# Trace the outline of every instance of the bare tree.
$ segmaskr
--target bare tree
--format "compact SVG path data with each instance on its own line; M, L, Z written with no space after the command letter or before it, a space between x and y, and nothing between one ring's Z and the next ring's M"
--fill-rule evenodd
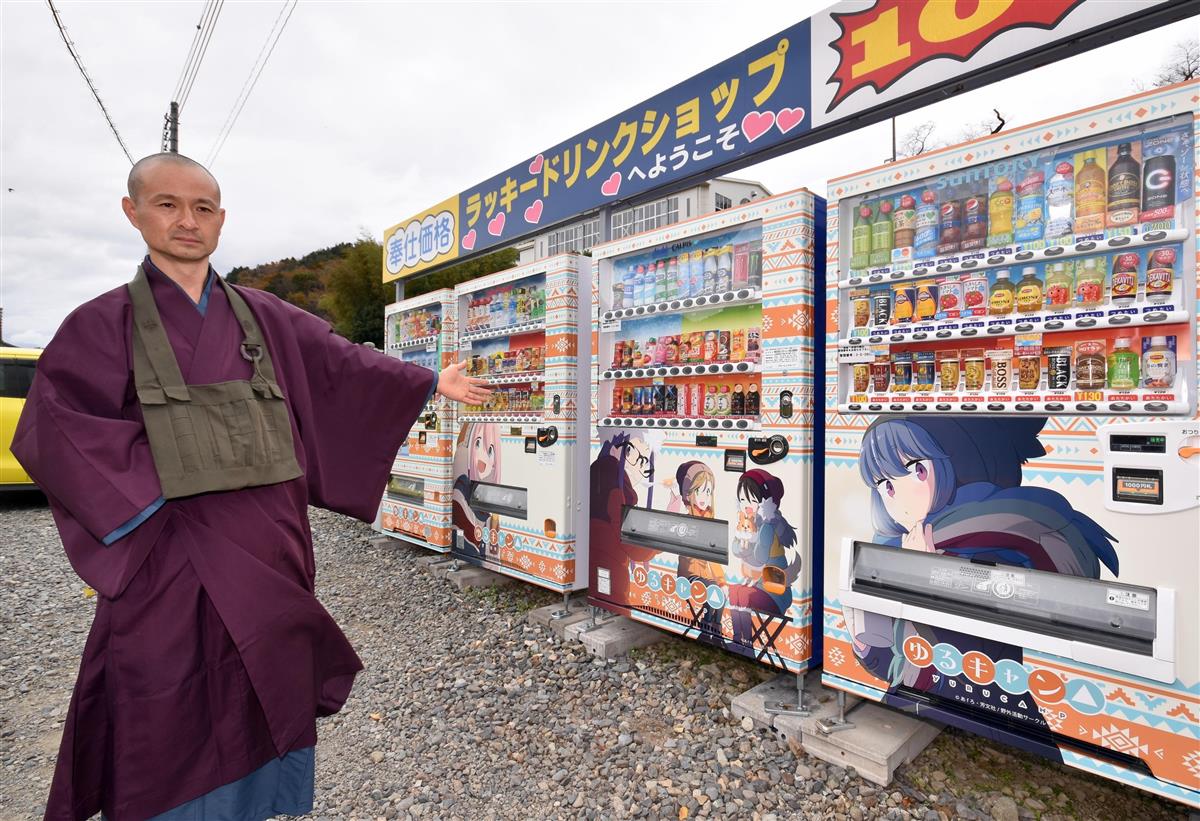
M1143 80L1133 80L1133 87L1140 92L1150 87L1159 87L1187 81L1200 76L1200 40L1194 37L1176 42L1168 53L1166 58L1149 81Z
M938 124L932 120L927 120L915 126L898 139L895 149L897 159L916 156L925 152L968 141L984 136L997 133L1003 128L1005 121L998 111L994 109L996 120L984 119L964 124L952 138L937 138Z
M933 143L933 135L937 127L935 121L929 120L917 125L900 137L896 146L896 158L906 158L921 154L936 147Z

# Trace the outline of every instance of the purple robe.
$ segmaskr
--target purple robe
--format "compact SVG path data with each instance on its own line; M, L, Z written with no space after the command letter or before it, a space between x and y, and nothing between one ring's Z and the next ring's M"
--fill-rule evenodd
M309 503L370 522L376 513L394 455L420 412L436 374L337 337L327 323L260 290L239 289L261 327L288 403L301 478L273 485L169 500L134 531L105 547L101 539L135 517L162 495L132 382L132 305L124 285L85 304L68 317L42 355L11 449L46 494L72 567L100 595L64 730L45 818L60 821L84 820L101 810L114 821L146 819L247 775L274 758L316 743L315 718L339 711L362 664L343 634L314 596L314 560L307 510ZM251 377L251 366L238 352L243 335L222 288L213 287L205 315L163 274L147 270L151 289L186 383L203 384Z

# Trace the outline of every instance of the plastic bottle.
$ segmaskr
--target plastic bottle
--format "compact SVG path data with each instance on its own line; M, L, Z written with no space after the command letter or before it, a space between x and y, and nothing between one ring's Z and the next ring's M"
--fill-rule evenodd
M910 248L914 244L916 224L916 199L910 195L904 194L900 198L898 207L893 214L893 247L897 249Z
M635 303L637 280L636 266L631 264L625 267L623 278L623 295L621 307L626 308L633 308Z
M704 251L703 261L704 283L703 294L710 295L717 292L717 249L713 246Z
M1177 364L1175 351L1170 348L1167 336L1152 336L1149 347L1143 353L1142 364L1142 384L1149 388L1172 388L1175 382Z
M972 250L985 247L988 233L988 212L989 206L986 191L982 194L973 193L966 198L963 203L963 238L961 244L961 250Z
M664 302L667 298L668 288L667 284L668 280L666 264L664 260L660 260L655 264L654 287L654 291L653 302Z
M715 385L709 385L705 392L703 408L703 416L710 417L717 415L717 389Z
M916 216L914 242L914 255L919 258L928 258L936 255L939 236L939 212L936 195L932 189L926 189L921 193L916 210Z
M989 244L996 245L1004 244L1012 241L1013 219L1015 200L1012 181L1005 177L1000 177L989 197L988 215L989 229Z
M996 273L996 280L991 286L989 292L989 314L995 316L1011 314L1014 306L1015 288L1010 279L1010 270L1002 269Z
M732 245L723 245L718 249L717 258L717 293L724 293L732 289L732 275L733 253Z
M1131 390L1139 384L1139 357L1131 348L1131 340L1127 337L1119 337L1114 342L1114 350L1107 356L1107 382L1109 388L1121 390Z
M731 398L730 414L736 416L741 416L745 415L745 395L742 383L735 383Z
M1046 239L1050 240L1071 236L1073 232L1074 204L1074 178L1073 165L1068 160L1061 160L1054 166L1054 172L1046 187Z
M672 257L667 261L668 293L668 299L676 299L686 296L686 282L680 275L679 257Z
M1068 307L1073 300L1074 278L1072 267L1069 263L1056 262L1051 265L1046 280L1046 306L1051 309L1060 309Z
M1132 157L1132 143L1126 142L1118 145L1118 154L1109 170L1107 200L1107 222L1109 226L1118 226L1127 225L1137 222L1139 205L1141 200L1141 183L1142 171L1140 163Z
M1077 269L1075 284L1075 302L1077 307L1095 307L1103 303L1104 295L1104 271L1097 266L1097 258L1093 257L1084 260L1081 267Z
M760 404L759 387L757 383L751 382L748 386L746 400L746 406L745 413L749 416L758 416L760 412Z
M1095 157L1091 156L1086 158L1083 166L1076 175L1075 202L1075 215L1077 219L1104 214L1106 206L1106 176L1103 168L1097 164Z
M884 199L880 203L871 227L871 242L870 265L885 265L890 263L893 238L893 227L892 218L893 204L891 199Z
M871 249L871 225L875 211L872 205L864 203L856 208L851 237L851 256L850 265L852 269L859 270L865 269L869 264Z
M1031 313L1041 310L1043 306L1044 288L1043 282L1037 275L1037 268L1033 266L1025 266L1022 271L1022 278L1016 285L1015 299L1017 311L1021 313Z
M1027 174L1017 186L1016 216L1014 230L1015 241L1028 242L1042 239L1044 230L1044 173L1036 166L1031 168Z

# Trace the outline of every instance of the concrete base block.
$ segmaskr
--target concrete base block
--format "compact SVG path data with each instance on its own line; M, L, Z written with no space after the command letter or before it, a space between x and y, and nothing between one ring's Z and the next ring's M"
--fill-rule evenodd
M871 702L863 702L845 714L854 727L828 734L822 733L817 726L818 716L801 720L803 749L808 754L843 767L853 767L863 778L884 787L889 785L897 768L916 757L941 731L941 725L919 719Z
M438 566L434 566L434 573L440 572L442 577L448 580L460 591L513 584L515 580L510 577L471 565L461 565L458 571L450 571L448 563L441 571Z
M397 540L393 537L381 534L368 539L367 543L375 547L387 547L393 545Z
M590 625L586 618L567 626L564 636L580 641L592 655L606 659L612 659L625 655L632 649L645 647L667 639L666 633L624 617L614 617L592 630L586 630Z
M771 730L790 744L794 752L800 753L802 732L799 723L807 717L771 714L767 710L768 705L775 706L776 701L794 705L796 700L796 678L794 674L781 674L733 698L730 709L737 719L749 716L757 728ZM806 675L804 686L804 708L812 716L822 718L836 714L835 691L821 685L819 671L813 670ZM848 702L850 706L859 700L850 695Z
M417 558L417 562L418 566L437 578L441 578L444 573L451 565L449 558L445 555L441 554L432 554L428 555L422 555Z
M565 637L566 630L570 625L581 622L586 623L589 615L588 608L573 603L568 615L556 619L553 615L562 610L562 602L553 604L538 608L530 612L527 618L528 623L548 629L561 640Z

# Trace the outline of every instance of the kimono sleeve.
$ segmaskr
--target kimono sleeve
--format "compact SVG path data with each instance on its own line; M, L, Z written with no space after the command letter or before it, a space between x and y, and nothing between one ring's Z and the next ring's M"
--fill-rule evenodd
M128 359L128 316L119 310L101 310L90 304L70 315L38 360L37 371L14 436L12 452L47 496L98 543L147 509L161 497L161 489L143 423L125 408L131 371Z
M431 395L437 373L353 343L334 333L329 323L295 308L289 313L307 373L312 406L301 416L309 421L300 431L306 458L306 475L312 501L315 505L369 522L375 517L395 455Z

